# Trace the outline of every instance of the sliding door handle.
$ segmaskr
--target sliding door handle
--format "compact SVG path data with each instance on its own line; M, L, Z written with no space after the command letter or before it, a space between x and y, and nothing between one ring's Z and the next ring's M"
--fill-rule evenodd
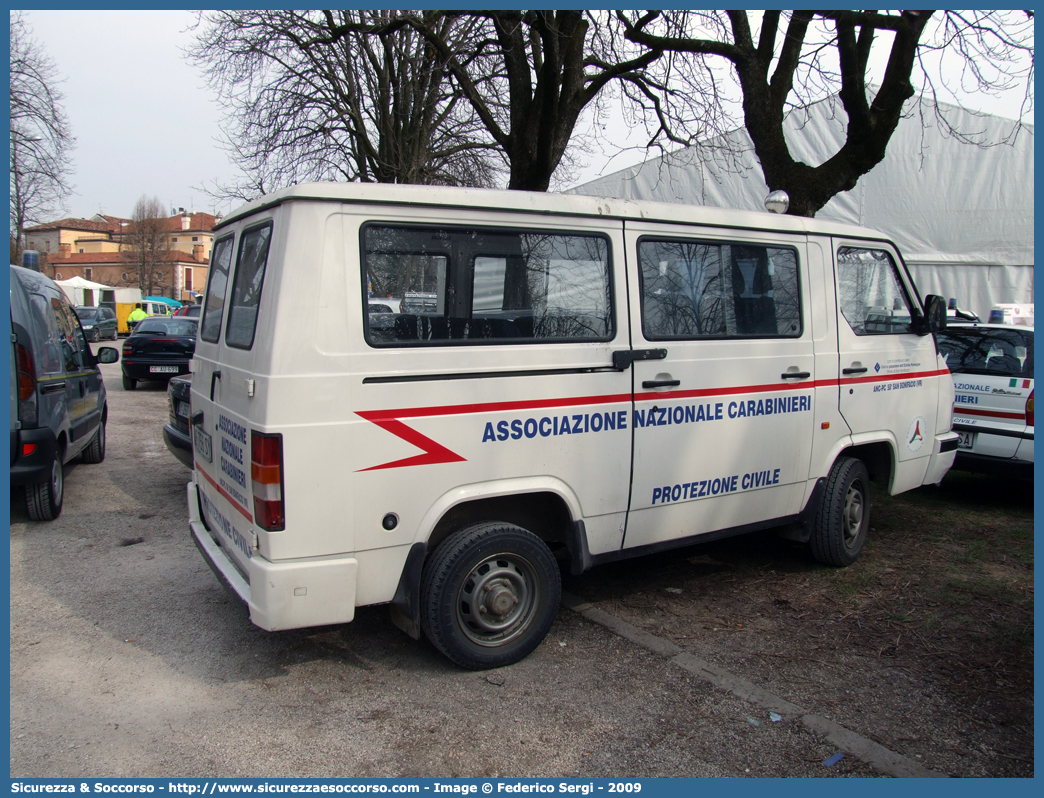
M810 372L786 372L781 375L781 379L806 379L811 376Z
M620 371L626 370L634 361L655 360L661 360L667 357L667 349L632 349L630 350L620 350L612 352L613 367Z
M868 367L851 367L849 368L844 368L842 371L843 375L858 374L864 373L868 371Z
M646 389L653 388L674 387L680 386L680 380L651 380L642 382L642 387Z

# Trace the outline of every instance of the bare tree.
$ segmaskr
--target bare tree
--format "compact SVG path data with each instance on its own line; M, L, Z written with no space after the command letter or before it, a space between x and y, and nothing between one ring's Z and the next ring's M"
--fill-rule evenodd
M188 53L228 108L226 146L244 178L210 193L248 199L298 181L337 179L370 182L493 186L501 164L494 145L448 80L445 58L409 27L388 28L389 11L219 11L206 14L197 41ZM449 54L469 51L474 23L435 12L421 12L422 23L445 43Z
M71 167L70 153L75 143L62 103L64 98L57 87L59 80L56 65L34 39L22 13L16 11L11 14L10 41L10 225L15 253L19 259L24 243L24 231L27 226L48 221L57 210L64 207L64 201L71 189L69 174Z
M612 81L629 76L638 80L642 70L657 59L661 52L657 47L635 46L617 36L614 48L606 45L617 22L612 17L576 10L504 11L457 12L460 17L481 24L482 37L475 40L472 53L457 52L426 16L415 12L400 12L383 28L370 28L375 33L407 26L417 31L439 53L460 92L469 103L508 163L508 189L546 191L569 146L580 115Z
M121 246L121 254L132 281L136 281L143 297L155 294L156 289L173 288L173 261L171 257L169 229L170 223L164 212L165 208L157 198L149 198L143 195L135 205L130 225L124 231Z
M783 189L791 196L790 214L812 216L836 194L854 188L859 178L880 162L919 80L921 94L945 129L965 140L984 145L972 132L956 130L936 101L941 91L952 97L956 87L946 81L954 73L962 90L988 93L1025 84L1025 109L1032 105L1033 29L1032 12L838 11L768 11L762 15L757 36L752 29L752 12L616 12L628 41L671 54L658 63L659 73L628 82L629 95L652 120L652 140L686 145L709 133L723 133L729 116L718 113L730 95L728 80L736 81L743 120L770 189ZM835 91L847 121L847 137L842 147L822 164L809 165L792 157L782 126L787 113ZM877 86L871 84L872 48L879 39L889 52L882 76Z

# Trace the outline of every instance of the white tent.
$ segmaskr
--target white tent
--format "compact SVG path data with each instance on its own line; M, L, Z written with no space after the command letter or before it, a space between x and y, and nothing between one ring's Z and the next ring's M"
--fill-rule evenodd
M958 305L986 318L994 304L1033 302L1034 182L1034 126L1025 124L1012 145L980 146L962 143L941 129L930 109L924 116L915 111L902 120L889 144L885 158L850 191L835 196L816 216L877 229L897 243L921 292L957 298ZM620 171L571 189L570 193L633 199L643 199L762 211L768 189L746 130L740 129L701 148L705 157L697 158L694 150L685 150ZM793 157L812 165L818 165L836 153L845 140L844 112L833 97L789 115L784 126ZM1004 140L1016 123L999 117L976 115L948 105L944 114L960 130L987 144Z
M111 286L87 280L79 276L75 276L67 280L56 281L56 283L64 289L80 289L103 290L113 290L115 289Z

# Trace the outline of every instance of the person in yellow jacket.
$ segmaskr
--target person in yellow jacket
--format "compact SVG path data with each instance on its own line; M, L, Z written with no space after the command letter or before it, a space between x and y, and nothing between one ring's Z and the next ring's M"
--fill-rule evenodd
M147 317L148 315L142 307L141 303L136 303L135 307L127 317L128 327L132 330L138 321Z

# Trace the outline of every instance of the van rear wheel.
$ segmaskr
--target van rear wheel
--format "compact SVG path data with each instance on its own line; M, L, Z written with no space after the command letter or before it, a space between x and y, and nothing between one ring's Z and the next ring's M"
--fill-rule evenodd
M865 543L870 517L870 486L868 472L863 462L857 458L842 457L835 462L828 476L825 489L810 542L813 555L820 563L838 566L848 566L856 561Z
M434 646L456 664L469 669L487 669L511 664L525 658L543 639L552 625L561 597L561 581L556 561L546 545L535 534L516 526L501 522L485 522L459 530L440 544L425 564L422 575L420 620L423 631Z
M27 485L25 490L27 509L30 518L35 521L51 521L59 516L62 509L64 494L64 477L62 461L60 452L56 452L54 458L49 479L39 483Z

